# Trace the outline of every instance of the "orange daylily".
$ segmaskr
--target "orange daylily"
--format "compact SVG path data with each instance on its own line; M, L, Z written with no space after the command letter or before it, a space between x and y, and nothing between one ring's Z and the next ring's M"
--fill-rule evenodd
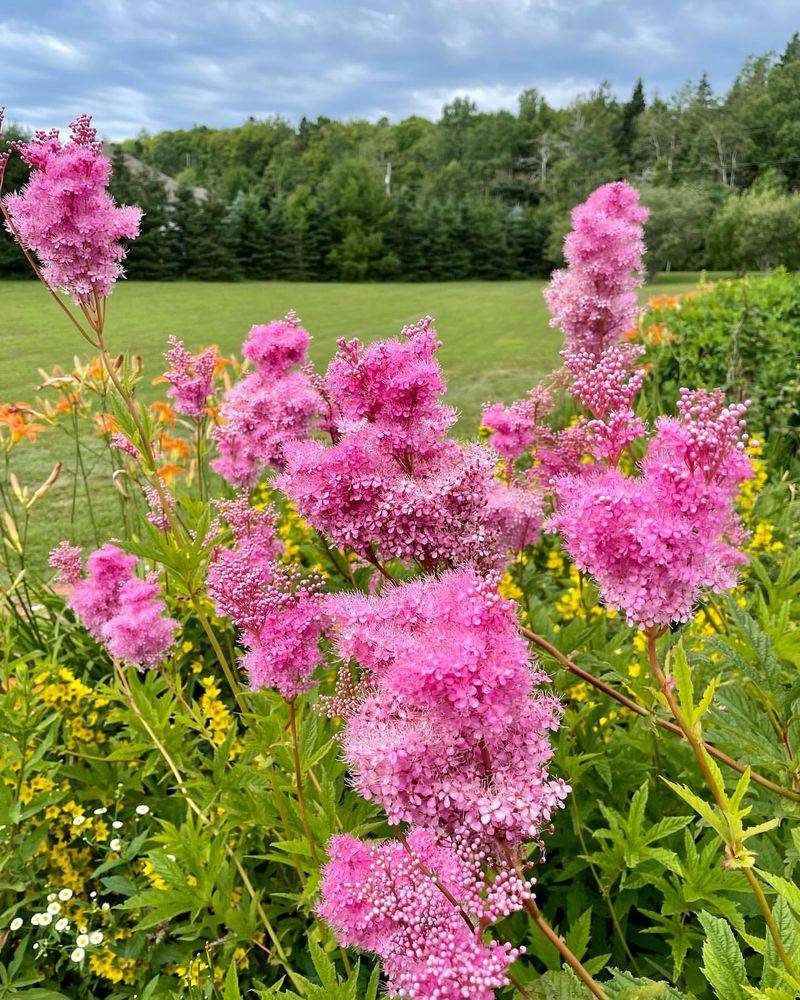
M179 475L185 474L185 469L182 467L172 463L167 463L158 469L159 476L168 484L171 485Z
M46 425L35 420L40 415L25 403L10 404L12 403L0 404L0 430L5 429L8 433L8 448L24 439L34 443L38 434L46 429Z
M184 439L177 437L173 437L165 433L161 433L159 437L159 443L161 450L171 458L180 458L185 460L189 459L191 450L189 444Z
M73 407L77 407L79 403L79 398L77 393L71 392L69 393L63 393L55 406L55 411L58 413L70 413Z
M95 412L93 415L98 435L103 436L113 434L119 432L119 425L117 420L113 415L102 412Z
M682 297L680 294L671 296L666 294L662 294L651 297L648 302L648 307L652 309L679 309Z
M168 403L161 401L156 401L150 404L150 408L158 421L163 424L174 425L176 419L176 415L172 406Z

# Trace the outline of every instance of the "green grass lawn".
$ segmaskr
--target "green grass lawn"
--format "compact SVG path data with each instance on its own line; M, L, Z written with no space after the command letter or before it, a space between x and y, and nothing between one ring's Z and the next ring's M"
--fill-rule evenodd
M337 338L357 336L365 340L395 335L404 324L430 313L444 343L440 356L449 385L448 400L461 414L457 431L465 436L475 432L483 401L516 399L558 363L561 335L550 328L542 296L543 281L487 282L413 284L211 283L121 283L108 304L107 337L112 349L142 354L145 367L140 391L144 399L156 398L164 387L153 387L150 380L164 370L162 356L169 334L177 334L192 349L216 343L223 353L237 352L250 326L277 318L293 307L313 336L312 358L322 368L332 355ZM75 354L87 356L87 346L37 282L0 282L0 402L37 402L38 368L70 367ZM47 476L57 458L66 461L62 479L34 512L29 538L35 565L40 565L48 548L64 536L89 545L95 541L85 497L73 499L73 459L69 439L59 431L49 431L33 445L21 444L14 453L14 468L20 482L34 485ZM108 458L101 455L91 470L93 511L100 539L113 535L120 509L109 481ZM695 286L698 275L673 275L642 290L643 298L666 291L672 294Z

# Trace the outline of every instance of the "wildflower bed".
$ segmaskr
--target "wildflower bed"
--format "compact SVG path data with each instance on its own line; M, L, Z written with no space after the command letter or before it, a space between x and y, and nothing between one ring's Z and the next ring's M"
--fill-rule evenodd
M3 659L0 671L0 988L8 997L149 997L474 998L509 997L794 997L800 988L798 707L800 565L792 484L746 427L749 400L728 400L711 387L680 390L673 408L647 387L683 301L655 303L657 323L640 317L636 299L645 212L627 183L606 185L575 210L565 246L568 268L552 277L546 300L564 340L561 367L516 404L487 404L478 441L456 442L430 316L371 346L343 340L324 374L307 363L310 336L296 315L251 327L238 360L165 343L164 398L146 407L137 395L140 363L114 351L109 295L138 216L107 198L108 167L84 117L66 143L50 132L15 150L33 166L31 186L0 204L8 226L94 356L50 382L64 405L44 414L20 406L3 410ZM53 550L45 578L27 563L28 528L61 467L37 488L17 481L12 464L45 421L68 420L79 448L85 423L96 427L119 499L119 529L87 556L67 538Z

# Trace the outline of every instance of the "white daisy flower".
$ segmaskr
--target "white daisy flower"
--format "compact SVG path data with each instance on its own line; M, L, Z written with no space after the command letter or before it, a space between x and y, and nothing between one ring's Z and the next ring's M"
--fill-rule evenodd
M15 931L19 929L23 924L23 920L19 917L15 917L11 922L9 926L11 931Z
M82 961L84 957L85 953L84 949L81 947L76 947L72 952L70 956L71 960L77 963Z
M61 905L58 901L54 900L48 904L47 908L48 912L55 915L59 913L61 909Z
M121 844L120 838L113 838L109 843L110 850L115 851L119 851Z
M149 814L149 808L146 804L141 804L137 806L135 810L138 815L143 816Z
M71 899L73 895L73 890L69 888L63 888L58 892L58 897L63 903Z
M97 945L101 944L104 938L103 933L99 930L94 930L89 936L89 943L93 945Z
M67 918L62 917L56 922L55 926L55 930L59 932L63 932L69 928L69 922Z
M76 945L80 948L85 948L90 943L90 939L84 932L78 935L76 941Z
M86 818L83 814L79 814L72 819L72 824L77 826L81 825L86 822Z

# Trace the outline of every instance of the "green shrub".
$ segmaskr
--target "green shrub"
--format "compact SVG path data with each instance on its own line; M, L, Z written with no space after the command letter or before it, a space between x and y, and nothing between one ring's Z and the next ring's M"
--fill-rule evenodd
M654 299L644 321L644 329L663 324L668 332L654 352L653 385L673 400L680 385L722 387L729 397L754 401L749 420L751 426L784 456L796 456L800 439L800 276L779 269L769 275L720 282L676 299Z
M790 195L770 187L760 187L730 198L716 215L708 233L707 258L715 267L726 268L767 270L780 265L795 269L800 263L800 194Z

